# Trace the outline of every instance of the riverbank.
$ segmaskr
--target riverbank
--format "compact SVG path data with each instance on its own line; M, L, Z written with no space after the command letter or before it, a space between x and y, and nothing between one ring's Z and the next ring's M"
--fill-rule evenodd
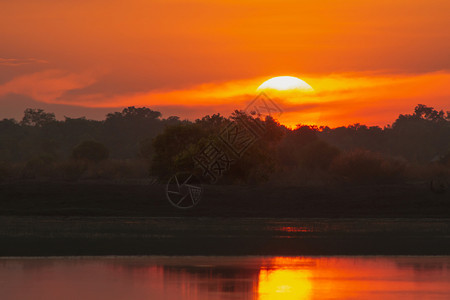
M164 185L141 182L39 182L31 181L0 184L0 256L118 255L450 255L450 194L434 194L423 184L314 186L225 186L221 185L203 186L203 199L193 210L179 210L170 205L166 198Z
M332 185L310 186L278 186L274 185L236 186L212 185L203 186L203 197L199 204L192 210L180 210L171 206L165 196L165 185L143 182L102 182L98 181L73 183L63 182L42 182L30 181L0 184L0 216L90 216L143 217L278 217L311 218L323 217L327 218L392 217L430 218L450 218L450 192L439 194L431 192L427 183L379 185Z

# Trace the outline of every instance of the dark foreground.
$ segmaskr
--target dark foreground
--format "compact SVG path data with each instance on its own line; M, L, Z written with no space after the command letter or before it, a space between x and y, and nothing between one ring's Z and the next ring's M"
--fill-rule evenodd
M0 256L48 256L71 255L275 255L279 256L288 255L302 256L307 255L450 255L450 223L448 219L403 219L386 218L332 219L327 218L305 219L271 218L159 218L78 217L0 217Z
M99 255L450 255L450 193L436 194L431 192L425 184L322 186L285 187L277 186L204 186L204 197L196 208L186 211L174 209L166 200L164 186L139 183L86 182L82 183L42 182L18 182L0 185L0 256Z
M370 185L350 185L292 186L258 185L252 186L230 186L212 185L204 186L203 198L195 208L187 211L176 209L168 203L165 193L165 184L147 184L143 182L101 182L97 181L73 183L61 182L40 182L32 181L0 184L0 215L7 216L95 216L160 217L273 217L310 218L323 217L327 218L396 217L419 218L450 218L450 191L439 194L433 193L426 182L412 184Z

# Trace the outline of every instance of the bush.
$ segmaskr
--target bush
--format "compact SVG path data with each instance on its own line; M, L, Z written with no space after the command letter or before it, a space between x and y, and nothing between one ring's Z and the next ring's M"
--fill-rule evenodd
M90 179L118 180L133 179L140 179L148 177L148 170L147 163L141 160L107 160L95 165L91 165L85 174L86 177Z
M61 175L60 176L65 180L70 181L74 181L79 180L87 169L88 167L86 163L78 160L70 160L62 163L58 166L60 170Z
M153 141L150 137L139 142L139 157L146 159L150 161L151 161L152 158L154 154Z
M94 164L81 160L70 160L59 164L60 175L64 180L73 181L81 179L86 179L91 180L95 179L106 180L115 180L138 179L148 178L148 172L146 163L141 160L107 160Z
M84 160L92 162L99 162L105 160L109 157L109 151L106 146L98 142L94 141L84 141L73 149L72 154L72 158L79 160Z
M323 141L319 140L312 142L301 149L299 153L299 159L300 165L308 169L315 170L313 169L328 170L330 166L333 161L340 153L339 149L336 148Z
M22 177L26 179L30 179L45 178L53 177L55 174L55 157L47 154L43 154L35 157L27 161L25 165L22 170Z
M396 160L387 160L380 155L366 150L357 150L338 156L333 162L331 168L333 173L346 179L357 182L373 183L380 182L386 182L398 180L404 173L405 165L402 161Z

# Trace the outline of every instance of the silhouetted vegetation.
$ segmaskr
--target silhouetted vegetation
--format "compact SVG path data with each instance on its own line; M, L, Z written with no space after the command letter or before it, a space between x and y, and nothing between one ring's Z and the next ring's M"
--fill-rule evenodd
M303 183L335 180L349 182L397 182L402 180L423 179L438 174L448 174L450 167L450 112L439 111L424 105L418 105L412 114L401 115L390 125L383 128L358 124L335 128L299 125L294 129L287 128L271 118L263 120L236 110L229 118L218 114L191 121L182 120L174 115L164 119L160 113L147 108L128 107L121 112L109 113L103 121L89 120L85 118L66 118L61 121L56 119L54 114L38 109L26 109L22 120L6 119L0 121L0 181L19 179L60 179L67 180L90 179L124 179L154 176L165 179L177 172L198 170L192 157L210 143L219 142L219 134L227 125L239 119L257 123L264 129L263 133L241 157L229 162L230 166L220 179L219 183L256 183L270 180Z
M84 160L92 162L99 162L105 160L109 157L109 150L102 144L98 142L94 141L84 141L73 149L72 154L72 158L79 160Z

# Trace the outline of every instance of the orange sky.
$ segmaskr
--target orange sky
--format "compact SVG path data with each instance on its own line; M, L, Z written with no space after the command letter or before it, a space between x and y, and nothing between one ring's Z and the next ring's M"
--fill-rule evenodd
M132 0L126 1L24 0L0 1L0 118L11 117L20 118L25 107L40 107L56 112L58 116L103 118L105 113L130 105L143 106L162 111L165 116L174 115L189 118L220 112L227 115L234 109L242 109L257 95L256 88L265 80L275 76L287 75L296 76L308 82L315 90L313 94L278 100L284 112L280 119L284 124L315 123L337 126L358 122L373 125L383 125L393 122L399 113L409 113L418 102L449 111L450 61L450 2L446 0L335 1L205 0Z

